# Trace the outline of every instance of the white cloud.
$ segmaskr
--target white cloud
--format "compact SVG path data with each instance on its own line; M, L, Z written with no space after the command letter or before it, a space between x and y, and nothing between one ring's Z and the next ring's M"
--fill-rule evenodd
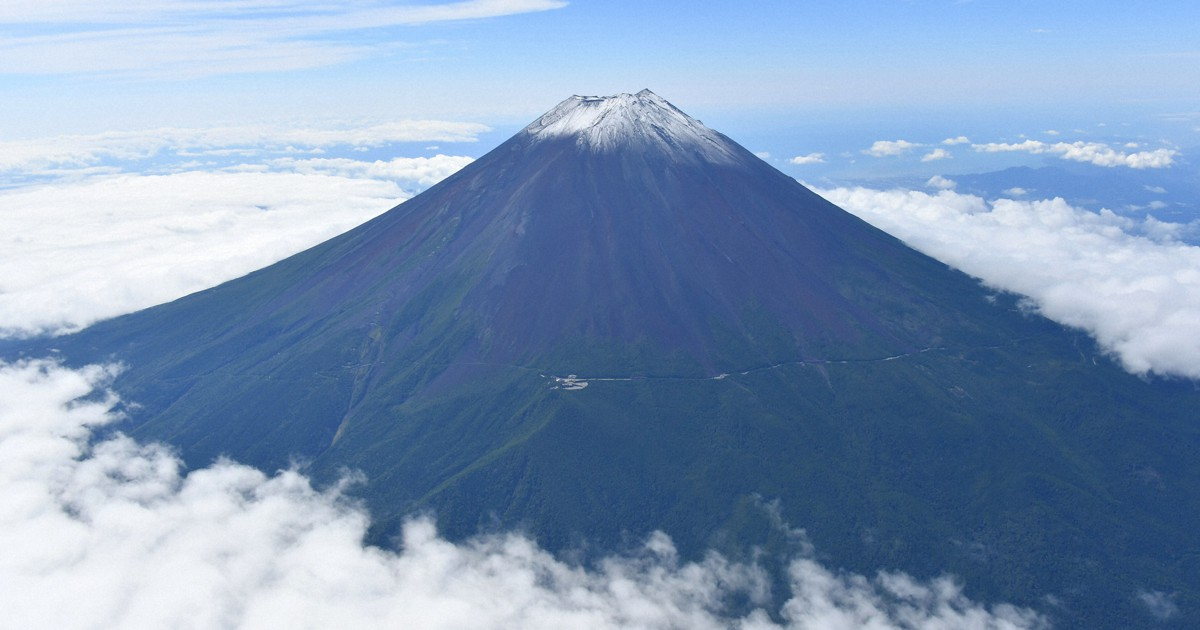
M1042 314L1058 322L1088 331L1132 373L1154 373L1200 379L1200 248L1173 241L1152 219L1142 225L1104 210L1099 214L1072 207L1061 199L1030 201L1003 199L988 202L978 197L945 191L932 195L916 191L840 188L817 191L828 199L926 253L983 280L988 285L1028 296Z
M23 140L0 141L0 173L20 172L37 174L56 168L90 166L106 160L144 160L168 151L181 155L255 155L265 153L314 153L334 146L375 147L402 142L474 142L479 134L490 130L487 126L475 123L428 120L409 120L354 127L330 128L267 126L263 125L207 128L173 128L85 135L71 135Z
M26 362L0 366L0 556L5 624L22 628L398 628L797 628L1044 628L1046 619L1006 604L988 608L965 598L959 585L945 577L922 583L898 572L873 577L830 571L806 554L790 562L788 599L778 611L779 625L765 613L767 582L764 570L711 554L699 562L681 562L667 536L655 533L636 554L608 557L591 570L560 561L520 534L496 535L453 544L439 537L431 520L415 519L404 527L402 552L362 546L368 516L341 496L342 489L315 490L301 474L288 470L271 476L227 460L186 474L168 447L141 444L120 435L89 444L91 429L116 420L114 395L81 399L113 374L99 366L73 371L45 362ZM724 603L740 596L754 609L740 617L728 617Z
M1002 191L1004 195L1011 197L1022 197L1027 195L1029 191L1027 189L1019 187L1014 187Z
M940 148L935 148L921 158L921 162L928 162L953 158L952 154L947 150Z
M168 301L258 269L358 225L467 165L471 157L439 155L368 162L342 158L308 157L334 147L374 147L406 141L471 141L487 126L439 121L403 121L355 127L329 128L254 126L102 133L0 144L0 208L0 336L72 331L98 320ZM125 161L163 173L158 175L129 175L106 163Z
M384 211L411 195L392 182L322 174L251 172L188 172L162 176L118 175L53 186L35 186L0 193L0 333L29 333L75 329L101 319L161 303L249 272L336 235Z
M1152 193L1159 194L1166 194L1167 190L1160 186L1145 185L1144 189Z
M1043 132L1047 135L1052 136L1059 136L1060 132L1056 130L1050 129Z
M897 156L922 145L904 140L887 141L881 140L873 143L871 147L863 152L874 157L884 157Z
M1122 153L1102 143L1077 141L1073 143L1060 142L1051 144L1035 140L1028 140L1018 143L992 143L971 145L976 151L989 153L1002 152L1027 152L1033 154L1056 154L1062 159L1088 163L1108 167L1123 166L1136 169L1155 168L1162 168L1170 166L1178 152L1171 149L1160 149L1130 153Z
M954 188L957 186L957 182L939 175L935 175L928 180L924 186L941 190L949 190Z
M309 0L218 0L207 2L180 2L169 0L139 0L120 3L96 3L89 0L8 0L0 9L0 23L25 24L59 24L68 16L76 23L93 24L123 24L172 20L226 20L233 14L253 23L280 21L293 30L302 32L338 30L484 18L564 7L566 2L550 0L469 0L454 2L397 5L376 0L359 0L343 11L334 11L326 4Z
M967 144L971 142L968 137L960 135L956 137L944 139L941 144L952 146L954 145Z
M789 162L796 165L805 165L825 162L825 154L817 152L791 158Z
M449 156L440 154L433 157L396 158L386 161L365 162L343 158L313 158L305 159L285 158L269 161L270 166L305 174L331 175L355 179L398 180L415 182L423 188L431 186L472 162L472 158L464 156Z
M323 67L398 49L394 38L353 37L357 33L430 23L488 18L561 8L567 3L556 0L469 0L448 3L399 5L381 0L370 0L334 5L316 0L181 2L146 0L140 2L100 3L81 0L13 1L0 4L0 25L38 25L16 30L0 43L0 67L3 73L38 74L116 73L158 76L175 79L233 72L268 72Z

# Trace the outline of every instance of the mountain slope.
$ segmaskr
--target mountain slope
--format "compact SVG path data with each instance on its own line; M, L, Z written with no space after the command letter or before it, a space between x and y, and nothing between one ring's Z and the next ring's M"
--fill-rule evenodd
M1194 422L1200 396L1189 384L1139 381L1097 356L1088 340L1019 310L1010 296L999 296L842 211L650 92L605 98L572 97L460 173L351 232L242 279L51 342L74 362L118 359L130 366L117 384L126 399L138 402L125 429L139 437L170 440L193 465L224 455L270 469L300 461L326 479L351 466L367 476L360 492L377 518L381 539L406 513L433 508L451 536L497 525L526 527L554 549L585 541L606 546L662 528L693 553L714 544L726 549L773 540L761 503L777 500L787 522L807 529L819 550L858 572L887 567L932 575L946 570L967 579L968 592L1034 606L1056 597L1060 619L1091 625L1140 623L1136 592L1173 592L1185 618L1197 618L1200 437Z

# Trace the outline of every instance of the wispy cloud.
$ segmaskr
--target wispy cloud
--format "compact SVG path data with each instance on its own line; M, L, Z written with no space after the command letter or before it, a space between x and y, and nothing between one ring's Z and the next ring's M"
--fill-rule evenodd
M1073 207L1061 199L1037 200L985 199L946 190L933 195L918 191L839 188L817 191L831 201L936 258L983 280L986 284L1030 297L1030 304L1051 319L1089 332L1132 373L1200 377L1200 248L1174 241L1171 226L1148 218L1143 224L1108 212L1094 213Z
M288 25L293 32L317 32L486 18L566 7L567 2L555 0L471 0L435 3L425 2L399 4L377 0L356 0L337 5L313 0L186 0L136 0L120 3L99 3L88 0L11 0L0 7L0 23L27 24L125 24L141 22L163 22L181 20L274 20Z
M0 44L0 73L19 74L131 73L180 78L232 72L270 72L328 66L397 48L394 38L378 36L387 29L441 22L483 19L560 8L567 4L557 0L470 0L446 3L397 4L378 0L361 0L339 4L308 0L184 2L145 0L138 2L103 3L74 0L49 0L42 2L15 0L0 7L0 28L10 31Z
M306 174L330 175L355 179L391 180L413 182L424 188L431 186L457 171L473 161L471 157L439 155L433 157L395 158L387 161L379 160L368 162L344 158L281 158L267 162L270 166L288 171Z
M941 144L950 146L971 143L968 137L959 135L961 136L949 138L944 139Z
M67 135L20 140L0 141L0 175L18 173L28 176L57 168L91 166L110 160L145 160L167 151L177 156L226 154L261 155L275 153L315 152L337 146L368 148L403 142L474 142L479 134L490 130L487 126L476 123L430 120L410 120L341 128L269 126L265 125L204 128L169 128L138 131L118 131L85 135Z
M1172 600L1171 596L1160 591L1144 591L1137 594L1138 601L1144 605L1149 613L1156 619L1161 622L1165 622L1179 615L1179 608Z
M1019 143L989 143L972 145L976 151L989 153L1008 152L1025 152L1033 154L1047 154L1058 155L1061 159L1088 163L1100 166L1109 167L1123 166L1136 169L1161 168L1170 166L1178 152L1172 149L1160 149L1127 153L1118 151L1103 143L1078 141L1071 143L1062 142L1054 143L1047 143L1035 140L1026 140Z
M116 396L102 390L114 370L95 366L72 372L49 362L0 363L0 545L0 584L4 585L6 623L20 628L402 628L730 628L932 628L965 627L1016 629L1046 627L1046 620L1031 611L1003 604L988 607L968 599L949 577L920 582L902 573L882 572L873 577L829 570L804 550L790 562L776 622L768 614L768 580L764 569L711 554L696 563L681 560L667 536L655 533L635 553L608 557L589 569L559 560L520 534L492 535L455 544L439 537L431 519L407 522L399 552L363 546L369 517L343 497L344 486L319 491L296 470L269 475L227 460L187 473L169 448L119 436L91 443L91 430L119 419ZM744 601L749 612L732 613L727 605ZM99 387L102 395L81 399Z

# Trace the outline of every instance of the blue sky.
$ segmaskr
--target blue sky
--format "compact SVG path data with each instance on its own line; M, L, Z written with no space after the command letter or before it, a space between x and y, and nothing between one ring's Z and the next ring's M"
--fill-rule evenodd
M331 5L313 0L248 0L104 2L77 0L17 0L0 7L0 90L6 95L0 137L17 138L166 126L190 127L237 122L432 118L475 121L508 132L572 93L607 94L648 87L754 149L778 155L845 152L878 139L932 143L962 134L982 142L1006 141L1052 129L1078 138L1128 138L1200 145L1200 66L1200 4L1180 1L1155 2L1153 10L1118 2L1043 2L1002 0L878 0L863 2L663 2L516 0L428 3L362 0Z

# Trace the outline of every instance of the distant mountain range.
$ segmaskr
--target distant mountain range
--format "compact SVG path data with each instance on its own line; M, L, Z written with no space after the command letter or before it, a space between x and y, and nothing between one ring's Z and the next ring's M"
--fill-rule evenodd
M367 479L358 489L376 520L376 540L385 543L406 515L433 509L447 535L464 536L495 527L523 527L551 549L610 548L663 529L691 556L711 547L738 554L757 544L771 553L787 541L773 524L771 504L833 564L860 572L897 568L923 577L949 572L965 580L969 596L1035 607L1065 627L1139 627L1155 621L1138 603L1139 593L1164 593L1180 609L1175 624L1200 625L1200 393L1192 383L1138 380L1100 355L1089 338L1019 309L1014 296L1000 295L844 212L649 91L608 97L571 97L465 169L353 231L255 273L174 302L98 324L73 336L23 343L26 354L56 349L72 363L118 360L129 366L115 385L131 406L124 432L170 442L197 467L223 455L267 469L300 464L322 480L360 469Z

